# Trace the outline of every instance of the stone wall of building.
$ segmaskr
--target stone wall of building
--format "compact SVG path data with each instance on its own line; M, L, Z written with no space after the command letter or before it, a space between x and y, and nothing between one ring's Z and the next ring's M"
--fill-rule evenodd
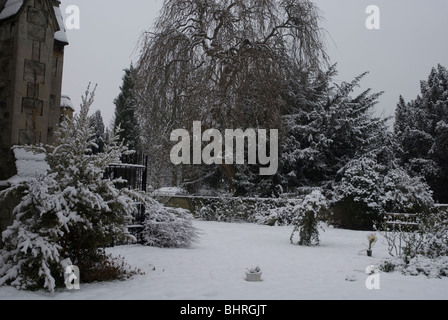
M0 22L0 180L4 180L14 175L11 146L53 142L53 135L59 123L64 51L65 44L55 41L54 35L59 29L59 25L54 13L53 2L44 0L26 0L20 12L12 17Z
M4 23L0 23L0 180L3 180L15 174L13 155L10 149L11 144L12 122L13 112L14 74L15 76L14 67L16 65L15 44L15 40L17 33L18 25L15 19Z
M11 147L16 145L49 144L54 143L54 134L60 121L61 113L60 107L64 56L64 49L67 44L55 39L55 32L60 30L60 26L55 14L55 6L59 6L60 2L52 0L25 0L18 12L0 21L0 181L7 180L17 174L14 156ZM1 229L10 222L10 217L15 201L11 200L7 205L0 204L0 219ZM6 1L0 0L1 11Z

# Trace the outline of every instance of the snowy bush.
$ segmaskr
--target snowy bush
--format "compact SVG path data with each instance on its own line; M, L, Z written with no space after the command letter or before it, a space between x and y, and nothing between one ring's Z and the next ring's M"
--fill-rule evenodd
M379 163L374 155L366 155L348 163L340 172L341 180L333 184L332 201L332 206L335 213L335 223L340 223L344 228L372 230L381 226L383 214L387 212L392 213L422 213L429 212L434 205L431 189L420 177L412 177L401 167L389 168Z
M182 248L191 246L198 238L198 230L192 225L193 217L187 210L179 209L167 208L160 204L154 202L151 204L146 204L145 220L143 224L142 238L145 245L166 248Z
M268 214L264 212L260 212L256 214L256 223L273 226L288 226L292 224L294 219L297 212L296 205L293 204L289 202L267 210Z
M95 154L91 151L97 146L92 139L93 133L88 115L89 109L93 102L94 94L87 89L79 114L72 120L68 119L61 124L56 145L40 148L39 152L45 152L50 173L41 177L29 179L11 187L0 194L0 199L7 197L10 193L23 192L23 198L14 211L14 222L2 235L3 244L0 253L0 285L9 284L21 289L38 289L44 288L51 292L59 285L63 284L64 267L68 263L79 266L81 273L93 272L89 268L103 264L105 258L100 249L111 244L115 240L122 239L130 236L126 227L131 220L135 209L133 196L129 190L119 190L114 186L115 181L103 179L105 169L114 163L120 163L121 156L127 152L127 148L117 141L116 135L112 133L108 144L104 145L104 152Z
M221 198L196 198L194 204L193 215L198 218L207 221L236 222L246 222L270 225L290 225L294 216L294 207L300 200L296 199L276 198L253 198L231 197L223 197Z
M379 200L380 204L384 211L396 213L420 213L429 212L434 206L434 202L430 188L427 184L422 181L420 177L410 177L405 170L400 168L396 168L388 171L382 182L383 186Z
M319 236L319 232L318 228L321 221L326 220L326 216L328 213L328 204L327 200L321 191L316 190L307 196L301 204L296 207L297 214L293 221L294 229L290 237L291 243L294 243L294 234L299 231L299 240L297 244L307 246L317 245L320 243Z
M448 276L448 213L444 211L435 212L417 215L416 220L419 228L413 231L396 229L383 231L383 235L388 243L389 252L392 257L381 262L385 271L394 271L398 270L410 275L416 275L420 273L430 276Z
M382 189L382 174L384 167L378 164L377 161L367 156L365 156L351 161L340 171L341 179L333 185L332 206L334 213L334 223L346 228L353 229L363 229L372 230L375 222L380 220L381 207L380 200Z
M418 255L413 258L406 264L402 259L398 258L387 258L382 260L380 264L381 270L385 272L392 272L397 271L409 276L416 276L422 274L427 276L431 278L435 278L448 277L448 257L444 256L435 258L429 258L422 255Z

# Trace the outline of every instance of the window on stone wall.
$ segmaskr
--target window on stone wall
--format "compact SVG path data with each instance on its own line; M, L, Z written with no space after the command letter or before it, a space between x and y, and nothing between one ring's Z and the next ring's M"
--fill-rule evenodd
M50 108L51 110L55 110L56 106L56 96L52 94L50 96L50 103L49 101Z
M43 115L43 101L34 99L24 98L23 97L22 106L22 112L24 113L31 114L35 114L41 116Z
M39 96L39 85L34 83L28 83L27 86L27 98L33 99L37 99Z
M40 61L40 56L41 42L37 41L33 41L32 50L32 60L36 61Z
M45 64L30 60L25 59L24 74L24 81L36 83L45 83Z
M48 127L47 134L48 138L52 138L54 134L54 130L53 125L51 125Z
M53 64L52 68L53 76L56 76L57 75L58 63L58 59L57 57L53 57Z

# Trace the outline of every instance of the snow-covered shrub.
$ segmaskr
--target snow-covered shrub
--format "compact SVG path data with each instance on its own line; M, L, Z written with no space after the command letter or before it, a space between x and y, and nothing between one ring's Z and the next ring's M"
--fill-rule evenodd
M410 275L415 275L422 273L428 276L448 276L448 213L444 210L423 214L418 214L416 218L418 225L418 229L412 231L390 230L383 231L383 235L388 243L389 248L389 252L393 258L386 259L382 264L385 271L393 271L398 270Z
M291 225L297 213L297 209L295 205L289 202L283 202L278 206L268 209L268 214L262 211L256 214L256 223L261 224L272 226L286 226Z
M294 216L294 207L300 200L296 199L278 198L249 198L235 197L209 198L206 197L193 199L193 215L198 218L207 221L234 222L246 222L270 225L290 225Z
M429 258L423 255L417 255L408 262L404 262L402 259L394 257L390 258L383 259L380 263L380 267L382 271L387 272L392 272L396 271L400 272L405 275L412 276L416 276L422 274L432 278L448 277L448 256L443 256L435 258Z
M374 155L368 155L352 160L340 171L341 180L333 184L332 207L336 224L341 224L344 228L355 229L372 230L381 226L383 214L387 212L392 213L420 213L429 212L434 204L430 187L419 177L412 177L403 169L399 167L389 168L379 163Z
M102 281L125 280L135 275L140 274L145 274L140 269L134 268L128 264L124 257L119 256L115 257L110 254L106 254L105 249L99 249L96 255L96 261L91 260L89 266L86 265L85 268L89 272L83 272L82 275L81 280L86 283Z
M0 194L0 199L4 199L11 192L23 191L23 198L14 211L14 222L2 235L3 246L0 250L0 285L9 284L21 289L46 289L52 293L58 284L63 285L64 266L68 263L78 266L82 274L92 270L85 270L95 264L102 264L104 256L99 249L109 245L115 240L128 237L127 226L135 209L133 196L129 190L118 190L113 181L103 178L105 169L114 163L120 163L121 156L127 152L127 148L117 141L116 135L112 133L103 153L93 154L92 149L96 146L92 139L93 133L88 116L89 108L93 104L94 93L87 89L80 112L73 120L68 119L60 125L56 146L44 146L39 151L45 153L50 172L43 176L29 179L11 187Z
M434 206L434 202L430 188L426 183L422 181L420 177L411 177L403 168L397 168L388 171L382 182L382 189L379 200L381 206L385 212L396 213L425 213L430 211Z
M378 164L377 161L367 156L352 160L340 171L341 179L333 187L332 208L334 215L334 223L344 228L372 230L376 220L380 221L381 206L380 199L382 192L382 172L385 168Z
M240 198L222 197L209 197L211 198L203 197L205 198L196 199L194 206L195 208L193 213L195 217L207 221L232 222L239 222L246 221L253 207Z
M158 203L155 202L151 204L148 203L144 206L146 207L145 218L143 225L142 238L145 245L166 248L182 248L191 246L198 238L198 231L192 223L193 217L187 210L168 208Z
M296 207L297 214L293 221L294 229L290 237L291 243L294 243L294 234L299 231L299 240L297 244L307 246L317 245L320 243L319 234L319 223L327 218L328 210L328 203L326 197L318 190L314 190L311 194L307 195L302 203Z

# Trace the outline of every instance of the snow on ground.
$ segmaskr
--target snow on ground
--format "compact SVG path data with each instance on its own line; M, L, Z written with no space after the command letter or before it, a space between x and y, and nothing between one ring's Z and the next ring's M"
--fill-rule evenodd
M81 289L76 291L60 289L53 295L42 292L35 293L19 291L10 287L0 287L0 299L99 300L292 300L306 300L311 299L330 300L410 300L448 300L448 279L430 279L424 276L411 277L396 273L380 273L380 290L368 290L365 285L368 275L364 272L368 266L378 263L381 258L388 256L387 247L381 238L375 245L373 257L367 257L365 251L368 232L361 232L328 228L325 232L321 232L321 245L317 247L302 247L290 244L291 227L272 227L249 224L236 224L196 221L195 225L201 230L201 241L189 249L161 249L136 245L116 247L109 250L112 254L124 256L131 265L142 269L147 274L136 276L124 282L119 281L107 283L81 284ZM253 283L244 280L246 268L257 266L262 267L264 281Z

